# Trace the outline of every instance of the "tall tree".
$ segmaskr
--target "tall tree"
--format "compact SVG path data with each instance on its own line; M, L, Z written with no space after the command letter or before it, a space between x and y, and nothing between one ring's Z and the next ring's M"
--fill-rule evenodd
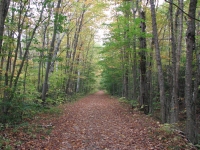
M0 3L0 55L2 51L2 49L1 51L3 38L4 26L5 20L7 15L10 3L10 0L1 0Z
M140 44L140 53L139 51L140 59L140 97L142 104L144 108L144 113L147 114L149 113L149 106L147 92L147 84L146 69L147 71L146 66L146 50L147 46L146 41L146 24L145 22L146 18L145 11L141 11L140 13L140 17L142 20L140 24L141 31L142 33L141 32L141 37L139 38Z
M172 75L173 79L172 84L172 97L170 103L170 112L169 110L170 114L170 123L176 123L178 119L178 106L177 91L178 87L177 86L177 77L176 73L177 75L176 62L177 62L176 57L177 59L176 54L177 54L176 51L176 46L177 48L176 42L177 44L176 40L175 35L176 37L175 33L174 22L174 13L173 0L171 0L170 3L169 7L170 17L170 21L171 37L171 46L172 56L171 54L172 58Z
M55 45L56 35L58 31L57 32L58 28L59 20L59 15L61 3L61 0L58 0L56 8L55 16L54 20L54 24L53 28L54 26L52 41L51 39L50 49L48 53L48 60L46 69L44 81L42 91L42 97L43 103L45 103L46 95L48 87L48 82L50 70L51 67L53 54Z
M195 48L195 19L194 19L196 15L197 0L190 0L189 7L188 18L187 23L186 42L186 61L185 80L185 94L186 112L187 117L186 124L186 132L189 139L192 143L197 143L196 124L196 111L195 104L196 106L196 101L193 101L192 77L193 79L192 73L193 53L193 52Z
M134 33L132 42L133 44L132 43L133 51L133 58L130 60L133 60L132 63L133 81L133 90L132 95L134 96L132 96L135 101L137 98L137 57L135 56L137 56L136 52L137 54L136 49L136 33L135 35ZM133 0L132 5L133 22L134 21L136 20L136 14L139 8L137 7L139 7L138 2L138 0L134 1L136 0Z
M124 45L122 49L121 48L122 52L122 56L124 61L123 68L124 73L123 76L123 96L127 98L128 100L129 96L129 83L128 85L129 79L129 56L130 42L130 38L128 34L130 29L129 28L129 24L128 22L130 18L130 0L124 0L124 5L125 9L123 13L124 13L124 18L125 16L124 21L125 26L124 29Z
M72 85L73 87L72 83L73 84L72 82L73 78L72 78L74 70L75 61L77 52L77 49L79 42L80 33L82 29L84 22L84 17L87 10L90 5L89 3L88 5L82 4L81 14L80 12L79 17L76 18L75 32L74 35L71 46L73 51L72 51L70 55L69 54L68 52L67 55L71 57L72 57L71 60L69 67L69 76L66 83L66 94L72 93L73 90L74 92ZM70 47L69 43L68 42L68 47Z
M183 33L183 13L180 9L184 10L183 9L183 0L179 0L178 3L179 8L177 8L175 19L175 33L176 33L175 37L177 42L176 51L176 65L175 69L176 67L175 74L175 85L174 89L176 86L177 90L176 93L177 95L175 103L175 108L176 106L175 111L176 109L175 114L178 120L179 107L178 102L179 96L178 98L179 87L178 89L179 85L180 65L180 61L182 50ZM175 121L177 121L176 118Z
M162 123L163 123L167 122L166 113L166 103L165 105L166 101L165 92L164 83L164 79L162 67L160 52L160 49L158 39L158 35L157 24L156 19L155 6L154 0L150 0L151 9L152 23L153 35L155 50L156 58L158 73L159 90L160 97L161 109L161 117Z

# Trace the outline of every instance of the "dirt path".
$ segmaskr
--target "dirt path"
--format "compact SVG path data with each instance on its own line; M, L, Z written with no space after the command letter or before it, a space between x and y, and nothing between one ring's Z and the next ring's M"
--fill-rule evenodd
M178 143L178 147L182 144L183 148L185 143L184 139L178 139L181 141L176 141L173 136L164 137L167 135L162 135L162 132L158 132L156 129L159 127L159 123L148 117L139 112L131 110L130 108L107 95L101 91L94 94L88 96L70 105L65 108L65 115L58 121L54 131L48 143L47 149L75 150L146 150L151 149L155 150L166 149L173 149L177 147L176 143L174 143L175 146L170 148L170 143L172 146L174 141Z
M188 144L188 142L186 138L175 130L171 130L170 125L161 125L150 117L145 115L141 112L132 109L127 104L121 103L116 99L112 98L101 91L85 97L73 103L65 104L59 107L63 112L62 114L54 113L56 112L39 114L27 124L19 126L18 128L9 128L0 132L0 136L4 141L0 141L4 145L0 145L0 150L8 146L10 147L6 149L19 150L194 150L195 148Z
M121 103L117 100L107 95L104 92L100 91L96 93L91 95L90 95L75 102L70 104L66 104L62 106L63 111L63 115L54 117L44 115L41 119L37 121L37 124L46 126L47 125L52 125L51 134L47 135L39 134L33 138L28 139L22 134L20 138L24 141L19 147L14 149L20 149L24 150L28 149L49 150L150 150L154 150L195 149L188 145L186 138L177 134L168 131L167 133L159 129L161 125L150 117L145 115L141 112L135 111L133 110L126 104ZM15 138L19 137L19 133L17 137Z

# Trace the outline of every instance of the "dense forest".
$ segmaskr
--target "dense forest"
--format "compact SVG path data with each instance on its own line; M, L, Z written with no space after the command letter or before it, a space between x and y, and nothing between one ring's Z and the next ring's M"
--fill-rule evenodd
M31 106L36 108L42 105L44 106L62 103L68 100L77 93L81 93L85 94L94 89L95 85L96 66L95 65L98 56L96 51L97 47L94 42L96 31L99 25L98 20L103 17L102 10L106 5L102 2L97 2L81 1L77 2L73 1L50 0L32 1L27 0L11 1L5 0L0 2L1 18L2 23L1 32L1 56L1 73L0 77L1 83L1 122L6 123L10 121L18 123L29 111Z
M165 0L162 4L157 0L74 0L39 0L35 1L23 0L0 0L0 110L0 127L17 124L26 118L30 118L40 110L71 101L76 97L81 95L85 95L98 89L106 90L109 94L127 100L133 107L137 107L146 114L151 114L164 123L180 126L183 128L189 140L194 144L198 143L200 119L200 89L199 85L200 75L200 3L196 0ZM98 42L103 35L103 44Z
M159 117L162 123L177 124L181 122L186 125L185 129L189 139L194 143L197 143L199 120L199 74L199 24L199 13L199 3L195 0L189 0L185 1L181 0L176 1L170 0L164 2L163 5L159 5L153 0L147 1L124 1L121 3L111 3L115 9L113 9L113 22L107 25L110 31L104 44L104 48L101 52L103 58L100 62L103 68L102 75L102 84L110 94L119 96L129 100L134 106L135 102L138 102L141 109L146 114L154 114L160 112Z

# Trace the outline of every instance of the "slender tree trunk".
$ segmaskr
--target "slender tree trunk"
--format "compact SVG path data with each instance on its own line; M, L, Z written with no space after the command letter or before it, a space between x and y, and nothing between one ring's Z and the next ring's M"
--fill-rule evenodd
M170 105L171 106L170 109L170 123L176 123L178 120L178 106L177 91L178 87L177 85L176 64L176 42L177 44L175 37L174 22L173 7L172 2L173 4L173 0L171 0L170 7L170 18L171 34L171 42L172 58L172 95Z
M10 3L10 0L0 0L0 55L2 52L2 44L3 40L4 26L5 21L8 11Z
M124 98L125 96L127 100L129 96L128 92L129 88L128 85L129 77L128 79L129 72L127 66L125 67L124 78Z
M19 12L18 26L17 24L18 28L18 30L17 43L16 50L15 48L14 55L15 53L14 58L13 65L11 66L13 66L11 75L10 80L10 88L12 87L13 81L14 76L16 67L16 62L18 58L18 52L20 48L21 44L21 36L23 27L25 22L25 18L27 14L28 10L26 10L25 14L23 14L25 2L23 5L22 2L20 2L20 7L21 5Z
M91 49L92 41L93 37L94 39L94 34L91 34L90 37L90 39L86 48L85 47L86 52L82 55L83 58L82 59L83 63L82 61L83 67L84 68L82 72L83 75L87 74L87 69L89 69L88 61L89 62L91 62L86 60L89 60L89 50ZM86 83L87 81L86 80L88 79L83 79L82 82L83 91L86 89L83 87L86 87Z
M77 94L80 90L80 78L81 72L79 66L76 70L77 77L76 86L76 90L75 90ZM78 67L81 63L81 58L80 60L81 54L81 50L83 46L83 45L81 42L78 54L76 60L76 64Z
M199 52L200 46L200 41L198 38L198 41L196 43L196 48L195 52L196 62L197 71L195 73L194 87L193 96L193 101L197 101L199 91L200 75L200 50ZM197 22L197 31L199 31L200 31L200 22ZM200 11L198 11L198 18L200 18ZM196 33L199 34L198 32Z
M177 91L177 104L178 102L179 96L178 92L179 94L179 80L180 64L180 60L182 51L182 47L183 33L183 12L179 9L177 9L176 16L175 28L176 34L177 47L175 48L177 48L176 53L176 79L175 83L176 81ZM183 0L179 0L178 4L181 9L183 10ZM177 107L178 113L179 111L179 103Z
M149 55L149 61L148 66L149 70L148 68L147 83L147 88L149 99L148 97L149 101L149 113L153 113L153 92L154 90L153 91L152 81L153 83L152 79L153 81L152 75L153 61L153 49L154 43L153 45L154 41L153 43L154 40L152 38L151 47L151 51Z
M127 100L129 97L129 56L130 42L129 29L130 31L129 23L128 23L130 19L130 12L131 6L130 8L125 10L124 12L125 18L125 25L124 38L124 42L125 44L123 49L124 53L124 70L125 68L124 73L124 95L126 98ZM132 0L125 0L124 3L124 4L127 8L130 4L130 1Z
M133 100L137 100L137 60L136 55L137 57L136 46L136 36L134 33L133 40L133 63L132 67L133 77ZM132 7L133 17L134 22L136 18L136 15L138 7L138 0L134 1L136 0L133 0L132 5L133 3Z
M24 55L23 56L22 61L20 65L18 72L17 70L17 75L14 81L14 85L12 86L14 86L13 93L14 93L17 87L18 82L20 74L21 74L23 67L27 57L28 57L29 49L31 45L33 39L37 29L38 28L41 21L42 21L42 17L44 10L44 6L45 8L44 4L43 4L42 9L40 12L40 15L38 21L33 29L32 33L30 37L29 41L26 46ZM44 0L44 1L43 3L44 3L48 0Z
M66 92L67 94L72 92L72 76L74 69L74 63L76 55L78 43L81 30L83 25L83 21L86 10L85 4L83 7L85 8L80 15L78 19L77 17L76 28L76 30L74 36L72 44L73 47L72 60L70 64L69 75L66 85Z
M52 58L52 62L50 66L52 66L50 68L50 72L53 72L54 71L55 61L56 63L56 58L60 49L60 45L62 41L63 37L64 39L65 34L61 35L63 36L61 38L58 32L57 37L56 44Z
M44 56L44 52L46 47L48 47L48 42L47 38L48 34L47 30L50 23L51 13L52 15L52 10L49 6L48 10L49 8L48 13L48 17L47 24L43 26L42 30L43 29L42 47L42 51L40 52L39 61L38 76L38 87L37 85L38 92L42 92L42 87L43 77L43 73L44 59L43 61Z
M23 94L27 93L26 92L26 82L28 69L29 64L28 63L28 57L26 61L25 71L23 72L25 72L24 77L23 86L24 90L23 88Z
M141 84L140 89L140 101L142 102L141 105L143 105L144 109L144 113L147 114L149 113L149 103L147 95L147 85L146 68L146 53L145 51L147 47L146 46L146 39L145 35L146 31L146 25L145 21L146 19L145 12L143 11L140 12L140 17L143 21L140 24L141 31L143 35L139 38L140 42L140 53L139 51L140 59L140 83L141 81L140 86Z
M196 126L196 108L195 110L196 101L193 100L192 85L192 69L193 55L193 51L195 48L195 21L196 20L192 19L195 18L197 4L197 0L190 0L189 9L189 13L188 11L189 16L193 17L194 18L189 18L191 17L188 17L188 21L187 26L188 24L186 35L186 61L185 80L185 94L186 112L187 117L186 124L186 132L189 139L193 144L197 143Z
M164 81L162 66L160 54L160 50L159 46L157 30L156 16L154 0L150 0L151 9L152 25L154 41L155 50L156 58L158 73L159 90L160 95L161 111L161 117L162 123L165 123L167 121L166 114L165 106L166 100L165 94Z
M46 69L44 81L43 85L42 94L42 99L44 105L46 99L46 95L48 87L49 72L51 65L52 61L52 57L54 49L55 42L56 38L57 28L58 21L59 9L61 4L61 0L58 0L57 6L56 9L58 10L55 15L54 26L53 36L52 39L49 52L48 56L48 60Z

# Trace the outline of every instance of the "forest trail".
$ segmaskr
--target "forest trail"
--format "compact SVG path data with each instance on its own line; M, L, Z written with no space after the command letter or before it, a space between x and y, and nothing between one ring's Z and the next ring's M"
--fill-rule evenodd
M88 96L74 103L69 105L65 108L65 112L63 116L59 120L52 134L53 135L48 142L46 149L76 150L145 150L152 149L156 150L163 149L168 149L169 143L173 144L174 140L174 137L162 137L166 135L158 135L163 133L155 130L159 127L159 123L153 120L152 118L142 114L142 113L133 110L126 105L107 95L102 91L98 92ZM177 144L185 144L184 139L179 139L183 141Z
M69 132L64 133L63 139L62 150L68 149L100 150L111 149L115 150L120 149L118 150L127 149L147 149L147 146L150 146L149 139L145 138L144 131L145 125L142 125L139 118L133 116L129 111L125 110L119 102L111 98L107 95L100 91L85 98L84 98L71 107L71 109L69 113L70 119L66 125L68 128ZM139 136L144 136L140 138ZM142 135L140 135L142 131Z
M21 125L15 128L8 128L5 130L0 130L0 138L2 135L4 140L3 145L0 145L0 149L9 145L11 150L180 150L195 150L194 146L188 143L188 140L176 130L171 130L171 126L167 125L162 125L151 117L143 114L143 112L133 109L126 103L120 101L106 94L102 91L86 96L74 102L64 104L59 106L52 112L39 114L27 122L22 123ZM62 113L60 113L58 110L62 110ZM59 112L57 114L55 110Z

